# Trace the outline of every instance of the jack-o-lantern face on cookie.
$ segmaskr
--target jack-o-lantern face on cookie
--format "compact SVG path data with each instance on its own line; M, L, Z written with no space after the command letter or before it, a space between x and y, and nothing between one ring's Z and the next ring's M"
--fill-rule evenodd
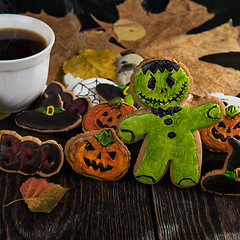
M113 130L107 129L103 131L94 131L94 134L84 133L86 134L80 134L69 146L67 153L67 157L68 161L75 171L87 176L97 179L110 181L113 180L117 180L124 176L128 170L130 157L129 153L125 146L118 142L114 141L113 134Z
M227 152L230 148L230 146L227 140L229 137L233 137L236 139L240 140L240 112L237 106L232 105L226 108L226 115L224 119L220 122L214 125L207 128L201 129L200 130L201 138L204 146L210 149L211 150L221 152Z
M117 125L120 117L124 115L124 114L128 112L136 109L134 106L127 104L123 102L123 99L117 97L111 100L112 101L102 103L95 106L88 110L88 111L84 117L82 124L83 128L85 131L89 131L107 128L111 128L115 130L117 130Z
M176 63L169 60L152 60L142 65L140 69L132 76L133 84L133 90L138 101L142 104L150 108L158 108L160 107L164 109L177 106L184 100L188 93L190 86L190 78L182 67Z

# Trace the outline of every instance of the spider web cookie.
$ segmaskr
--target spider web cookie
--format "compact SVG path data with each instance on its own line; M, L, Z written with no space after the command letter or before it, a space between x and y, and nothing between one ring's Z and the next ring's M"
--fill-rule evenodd
M117 86L117 84L110 80L109 80L102 78L92 78L88 79L78 83L72 90L74 94L78 97L82 97L85 96L89 98L92 102L93 106L94 106L100 103L101 101L95 91L96 86L103 83L110 84L116 86Z

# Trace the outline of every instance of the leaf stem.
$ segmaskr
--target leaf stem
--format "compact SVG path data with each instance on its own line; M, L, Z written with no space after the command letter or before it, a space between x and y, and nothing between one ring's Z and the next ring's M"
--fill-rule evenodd
M12 204L19 201L26 200L25 198L20 198L22 199L18 199L11 202L3 206L3 208L7 207Z

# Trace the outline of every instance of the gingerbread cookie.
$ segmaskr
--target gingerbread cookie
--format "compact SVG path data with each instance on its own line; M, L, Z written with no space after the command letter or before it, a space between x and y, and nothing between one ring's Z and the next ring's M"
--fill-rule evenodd
M124 102L122 98L116 97L111 100L111 101L98 104L90 109L89 110L84 117L82 123L83 131L88 131L97 130L105 128L112 128L117 131L117 124L119 120L119 118L128 112L136 109L136 108L132 106L125 103Z
M98 180L113 181L117 180L123 177L127 172L129 168L130 162L130 153L125 145L120 140L116 135L115 131L111 129L105 129L82 133L72 138L66 143L65 150L66 159L75 171L85 176L93 178Z
M201 180L201 186L203 190L222 195L233 195L240 196L240 142L234 138L228 138L227 142L228 141L230 145L230 149L227 156L225 161L224 166L222 169L214 170L210 172L203 176Z
M55 92L48 95L46 99L38 108L34 110L30 110L21 112L16 116L15 121L18 126L28 129L41 132L58 132L67 131L76 127L82 122L82 118L80 114L73 112L66 111L63 107L63 103L59 94Z
M230 147L230 146L227 140L229 137L233 137L239 140L240 140L240 111L238 107L233 105L229 105L225 110L226 114L222 121L206 128L200 129L200 133L203 145L205 148L211 151L218 152L225 152L229 151Z
M130 81L130 92L137 103L144 108L126 114L121 120L118 128L121 139L128 143L132 143L144 138L142 146L136 162L134 166L134 174L137 180L143 183L150 184L155 184L163 177L169 166L171 177L173 184L179 187L190 187L196 185L199 181L201 171L202 153L201 141L197 129L205 127L215 123L221 119L224 110L224 106L221 101L213 97L199 100L194 107L185 107L185 103L192 83L192 78L186 67L182 64L174 60L162 59L149 59L144 61L135 69Z
M1 130L0 133L0 169L3 171L13 173L18 173L26 175L38 174L43 177L48 177L53 175L57 173L61 169L64 160L64 156L62 146L53 140L42 142L37 138L31 136L27 136L23 137L13 131Z

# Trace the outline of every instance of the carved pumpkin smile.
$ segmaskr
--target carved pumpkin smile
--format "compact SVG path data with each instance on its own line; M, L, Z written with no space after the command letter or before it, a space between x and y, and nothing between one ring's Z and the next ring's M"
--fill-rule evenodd
M92 161L89 159L85 157L84 156L84 160L85 164L89 167L91 167L95 170L98 170L99 168L100 172L105 172L110 170L113 169L113 166L107 165L105 168L102 163L97 164L96 161L92 160Z
M223 137L225 136L220 133L218 133L215 127L213 127L211 133L212 131L212 134L215 139L219 139L223 142L226 142L228 137L229 136L225 137Z
M224 135L220 133L219 134L217 130L214 126L212 129L212 133L213 137L222 141L222 142L226 142L229 137L233 137L239 140L240 140L240 136L238 135L231 136L230 133L231 135L231 131L229 126L228 129L226 131L227 134L228 132L229 136L224 137ZM234 125L239 127L238 125L240 124L238 122L237 125ZM223 122L220 122L220 124L222 123L223 125ZM233 129L236 129L236 127L234 128L233 126Z
M229 150L230 146L228 142L228 138L233 137L238 140L240 140L240 114L239 110L236 106L232 105L225 109L226 113L226 115L224 119L220 122L219 123L209 127L208 128L200 129L200 132L202 140L204 146L209 149L214 151L225 152Z

